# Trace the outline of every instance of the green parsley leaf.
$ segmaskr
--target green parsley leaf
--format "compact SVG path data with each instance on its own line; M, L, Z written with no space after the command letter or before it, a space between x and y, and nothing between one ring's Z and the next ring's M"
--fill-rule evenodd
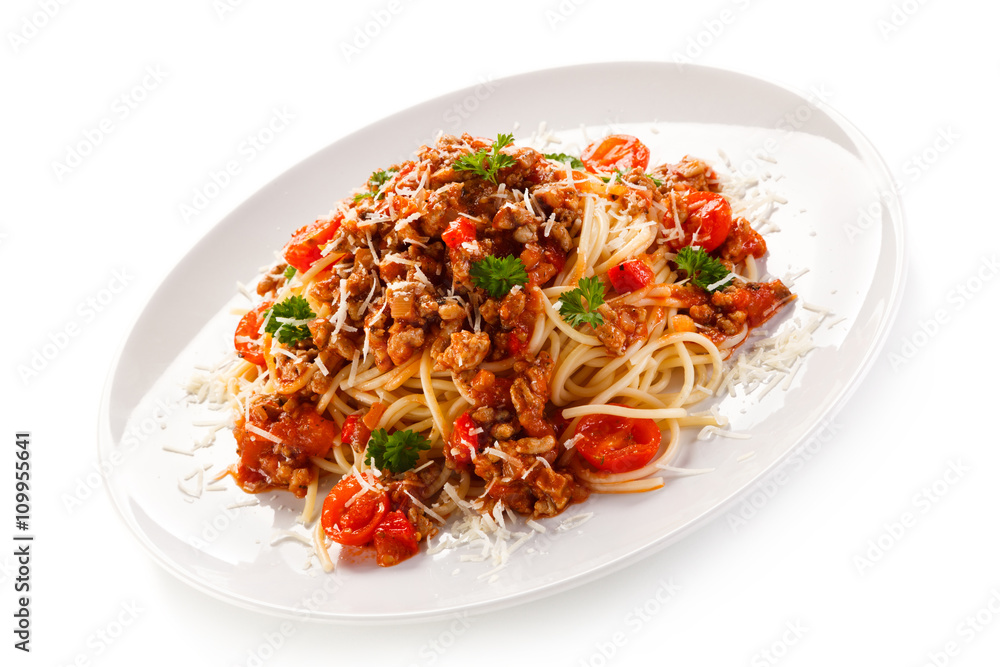
M286 279L292 278L296 273L296 267L289 265L286 269L283 274Z
M560 163L566 163L568 162L573 169L584 169L585 165L583 163L578 157L569 155L564 153L551 153L543 155L548 159L556 161Z
M316 318L307 301L301 296L291 296L269 308L264 314L265 326L265 332L270 333L282 344L287 346L312 337L306 322Z
M604 303L605 289L600 279L595 276L581 279L576 288L561 295L559 299L560 304L559 311L564 320L575 327L583 323L590 323L594 328L604 323L603 317L596 309Z
M420 452L430 448L430 442L418 433L409 430L397 431L389 435L385 429L378 429L373 431L366 450L365 463L370 465L374 462L375 467L383 471L387 469L396 474L404 472L412 468L419 457Z
M500 153L501 149L513 142L513 134L498 134L497 140L493 143L490 150L481 149L475 153L460 157L453 165L454 171L472 171L482 178L497 185L496 176L500 169L514 165L516 160L511 156Z
M354 196L354 202L358 202L365 198L369 197L375 200L380 200L384 199L385 194L378 191L391 179L392 175L399 170L394 167L387 170L379 170L372 173L367 182L369 188L368 192L361 193Z
M526 268L519 257L511 256L500 258L490 255L479 261L472 264L470 271L473 283L477 286L485 290L494 298L499 298L507 294L516 285L526 285L529 279Z
M394 167L387 170L379 170L373 173L370 177L368 183L370 187L375 192L391 179L391 174L398 172L397 168Z
M716 285L730 273L722 262L706 253L702 247L689 246L680 250L674 260L680 269L686 272L692 283L707 291L714 292L728 285L731 279L727 280L723 283ZM714 289L709 289L709 286L714 286Z

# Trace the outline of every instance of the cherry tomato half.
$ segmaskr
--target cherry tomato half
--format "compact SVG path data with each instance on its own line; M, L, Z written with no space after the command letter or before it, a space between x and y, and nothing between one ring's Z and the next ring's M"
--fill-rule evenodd
M581 160L590 172L610 173L617 169L624 173L634 168L647 169L650 155L649 149L635 137L630 135L621 134L609 136L588 146L581 154Z
M387 514L374 531L374 543L376 554L376 561L379 566L386 567L395 565L409 558L419 552L418 542L416 529L402 512L397 510Z
M654 280L654 273L644 261L633 257L613 267L608 272L609 278L616 292L623 294L643 288Z
M387 494L383 491L365 490L355 477L348 475L343 478L333 487L323 503L321 522L327 536L335 542L350 546L361 546L369 543L387 511L389 502Z
M732 227L732 213L730 204L722 195L710 192L695 191L687 193L685 200L688 211L687 219L682 223L683 237L672 239L666 244L671 251L676 252L685 247L693 245L702 247L706 252L710 252L721 246L729 234Z
M442 233L441 238L449 248L455 248L466 242L472 241L476 239L476 228L475 223L467 218L461 216L450 222L446 230Z
M293 234L291 239L286 245L282 253L286 261L300 272L308 271L322 256L322 248L334 235L341 225L343 215L338 212L332 219L328 220L321 219L300 228Z
M639 469L650 462L659 450L662 434L653 420L621 417L601 414L602 415L587 415L578 423L575 435L581 436L576 442L574 446L584 459L599 470L615 473L623 473Z
M272 301L265 301L245 314L236 328L234 336L234 347L240 357L258 366L264 366L265 362L259 341L259 332L263 319L263 313L272 306Z

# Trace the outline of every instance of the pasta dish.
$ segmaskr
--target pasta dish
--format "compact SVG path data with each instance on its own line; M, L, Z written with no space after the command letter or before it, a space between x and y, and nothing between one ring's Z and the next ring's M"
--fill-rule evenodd
M593 494L641 492L658 489L679 450L682 429L722 424L714 414L692 409L716 391L724 374L723 362L750 334L795 297L779 280L758 281L767 244L745 218L733 212L739 203L708 164L691 156L650 168L650 151L636 137L615 134L593 142L578 155L548 154L514 144L510 134L491 140L465 135L420 148L413 159L380 169L325 216L297 230L256 284L257 302L242 316L233 339L240 361L225 372L226 394L234 409L238 459L228 472L246 493L283 489L302 499L317 541L371 549L379 566L394 565L410 557L457 512L514 513L532 519L552 517Z

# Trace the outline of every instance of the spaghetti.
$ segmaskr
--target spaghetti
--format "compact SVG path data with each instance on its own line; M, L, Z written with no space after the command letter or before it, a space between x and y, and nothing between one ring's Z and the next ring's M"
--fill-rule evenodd
M241 360L224 379L235 413L239 460L229 471L247 493L281 488L306 499L302 518L311 523L320 512L320 479L340 477L326 498L313 536L355 546L374 545L379 565L392 565L410 556L459 509L491 516L508 509L533 519L555 515L591 494L657 490L678 451L682 428L722 425L715 416L691 413L691 407L715 393L723 377L723 360L756 328L794 297L779 281L755 282L765 242L733 208L713 169L692 157L648 170L649 150L634 137L615 134L589 146L579 158L514 146L509 135L490 140L445 135L407 161L374 173L365 185L324 217L298 230L256 286L261 302L242 317L234 341Z

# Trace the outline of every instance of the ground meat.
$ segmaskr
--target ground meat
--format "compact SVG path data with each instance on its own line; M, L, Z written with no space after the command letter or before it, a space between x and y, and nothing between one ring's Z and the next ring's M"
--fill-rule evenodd
M769 283L745 283L737 285L732 284L713 294L708 302L691 306L688 312L694 322L706 328L703 332L718 343L725 337L737 335L745 329L760 326L772 316L786 303L793 298L787 287L778 279Z
M535 437L555 436L553 426L545 419L544 411L550 397L549 382L555 365L547 352L541 352L534 362L520 361L515 363L514 368L516 375L511 387L511 399L521 425L530 436Z
M737 217L729 234L717 252L720 258L733 264L738 264L749 256L756 258L762 257L766 251L766 243L759 233L752 229L746 219Z
M233 471L234 478L246 492L256 493L275 488L285 488L298 497L304 497L313 475L310 457L327 455L338 430L335 422L317 414L311 405L299 405L293 401L288 401L282 406L277 399L268 397L254 402L249 409L249 425L242 416L234 428L239 460ZM280 440L280 444L256 432L263 431Z
M465 318L467 314L465 307L460 304L456 299L450 299L446 298L439 301L438 314L443 321L461 320Z
M541 153L530 148L511 146L506 146L501 152L514 158L514 165L500 170L500 176L509 188L520 189L546 182L556 180L555 172Z
M390 327L387 345L387 353L393 364L400 366L409 361L413 354L423 346L425 341L424 329L397 322Z
M556 222L551 227L545 237L553 239L564 253L568 253L572 245L572 237L564 224Z
M309 384L309 390L314 394L321 395L326 393L332 383L332 378L321 371L318 371L313 374Z
M421 232L426 236L435 236L440 237L441 233L447 229L449 223L462 213L466 213L467 209L462 199L463 183L450 183L431 193L427 201L424 214L420 218L419 227Z
M569 503L585 499L588 495L586 489L578 484L571 473L552 469L557 456L555 437L523 438L517 440L499 440L493 445L503 456L487 451L477 455L474 462L476 474L487 481L488 498L522 514L537 517L553 516L564 510Z
M626 305L612 306L608 304L602 304L598 309L605 321L595 329L595 334L608 350L617 356L623 355L627 347L633 342L646 337L645 324L645 310Z
M542 206L543 217L548 218L549 214L555 213L557 220L572 220L580 211L580 195L575 188L563 181L543 185L534 189L531 194Z
M311 357L315 357L315 352L309 353L298 353L294 360L283 354L278 354L274 356L275 365L275 369L278 381L280 387L291 385L299 381L302 376L309 371L311 364Z
M365 299L371 291L375 282L375 274L374 270L360 268L356 267L346 279L346 291L349 296L349 313L352 319L357 320L363 317L360 309Z
M265 274L260 279L256 287L256 291L259 296L264 296L273 292L277 292L284 284L286 280L284 275L288 265L285 263L278 263Z
M507 294L502 300L499 311L499 318L502 325L506 328L512 328L518 323L518 319L525 309L527 301L527 297L523 289Z
M332 275L324 279L313 282L309 289L309 295L317 301L324 302L332 302L336 299L339 300L340 288L340 277L336 275Z
M588 497L589 493L587 489L576 481L571 473L557 471L547 468L541 468L529 478L535 495L537 499L533 509L533 515L539 517L554 516L560 513L571 503L580 502Z
M334 354L348 361L352 360L357 347L356 343L344 332L333 334L334 325L327 318L319 318L311 321L308 325L312 338L313 344L320 353Z
M484 321L492 325L498 324L499 320L500 303L496 300L491 298L488 299L480 305L479 312Z
M451 334L449 347L437 357L434 369L439 370L449 369L455 372L459 372L473 369L483 362L489 353L491 343L489 335L485 333L473 333L465 331Z
M528 226L537 227L538 219L530 212L529 212L522 201L514 203L507 203L498 211L492 222L492 228L495 230L515 230L523 226Z
M667 164L656 167L649 172L651 176L661 181L662 185L658 187L659 192L667 198L671 190L681 192L693 190L718 192L718 177L708 164L701 160L686 155L679 163L673 165Z

